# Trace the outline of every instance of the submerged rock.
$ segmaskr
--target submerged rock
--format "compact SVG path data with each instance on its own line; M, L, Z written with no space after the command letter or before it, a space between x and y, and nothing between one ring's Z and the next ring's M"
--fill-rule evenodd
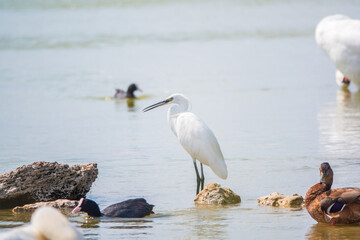
M229 204L233 204L240 203L241 199L239 195L235 194L233 191L228 188L224 188L219 185L220 184L213 183L209 183L196 197L193 201L197 204L205 204L216 205Z
M258 198L258 205L264 206L283 207L300 207L302 206L304 201L303 197L297 194L289 195L291 196L284 195L277 192L274 192L269 195Z
M98 171L96 162L85 165L76 165L70 166L66 164L60 164L56 162L47 162L42 161L22 166L10 172L0 175L0 208L8 208L41 201L53 201L59 199L69 199L76 200L86 195L86 194L97 177Z
M54 207L54 208L62 210L63 209L69 209L71 210L77 206L79 201L75 200L61 199L59 199L55 201L43 202L39 202L31 204L27 204L23 206L18 206L12 209L12 212L15 213L29 213L33 212L38 208L45 206L47 206Z

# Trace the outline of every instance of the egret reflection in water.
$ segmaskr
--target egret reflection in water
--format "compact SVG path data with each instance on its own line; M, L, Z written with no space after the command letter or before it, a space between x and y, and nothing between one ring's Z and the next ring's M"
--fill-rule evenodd
M360 91L352 93L348 90L341 90L343 89L337 91L336 102L327 103L328 107L321 111L318 115L320 138L320 142L325 151L329 151L335 154L340 154L346 152L356 154L360 148Z

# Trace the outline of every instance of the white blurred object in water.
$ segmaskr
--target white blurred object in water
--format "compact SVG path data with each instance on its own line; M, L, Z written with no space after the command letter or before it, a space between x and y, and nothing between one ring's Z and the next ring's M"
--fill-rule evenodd
M360 20L356 20L340 14L328 16L320 21L316 27L315 36L317 44L325 51L335 65L339 72L336 75L337 82L339 86L346 86L346 81L349 80L360 87ZM341 80L341 73L344 76Z
M41 239L54 240L78 240L83 239L82 235L70 223L65 216L60 213L61 212L51 207L45 206L37 209L32 215L30 224L20 227L11 230L0 235L0 240L37 240Z

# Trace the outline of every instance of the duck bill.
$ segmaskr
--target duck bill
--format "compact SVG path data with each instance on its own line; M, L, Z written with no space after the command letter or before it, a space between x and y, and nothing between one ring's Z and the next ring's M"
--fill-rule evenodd
M149 106L143 109L143 112L146 112L155 108L168 104L169 101L168 100L164 100L164 101L159 102Z

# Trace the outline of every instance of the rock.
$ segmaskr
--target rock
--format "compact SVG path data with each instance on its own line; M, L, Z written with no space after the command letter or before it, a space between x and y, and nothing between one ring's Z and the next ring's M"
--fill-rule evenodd
M96 162L85 165L76 165L70 166L66 164L59 164L56 162L47 162L41 161L22 166L10 172L0 175L0 209L8 208L41 201L51 201L59 199L70 199L75 200L84 197L97 177L98 171Z
M18 206L12 209L12 212L15 213L30 213L34 212L37 208L44 206L48 206L53 207L60 210L65 209L71 209L75 208L78 204L79 201L75 200L61 199L59 199L55 201L43 202L39 202L22 206Z
M258 198L258 205L264 206L283 207L302 207L304 201L303 197L297 194L294 194L289 196L274 192L267 196L265 196Z
M228 188L224 188L219 185L220 184L213 183L209 183L196 197L194 200L196 204L207 204L214 205L233 204L240 203L241 199L239 195L235 194L233 191Z

